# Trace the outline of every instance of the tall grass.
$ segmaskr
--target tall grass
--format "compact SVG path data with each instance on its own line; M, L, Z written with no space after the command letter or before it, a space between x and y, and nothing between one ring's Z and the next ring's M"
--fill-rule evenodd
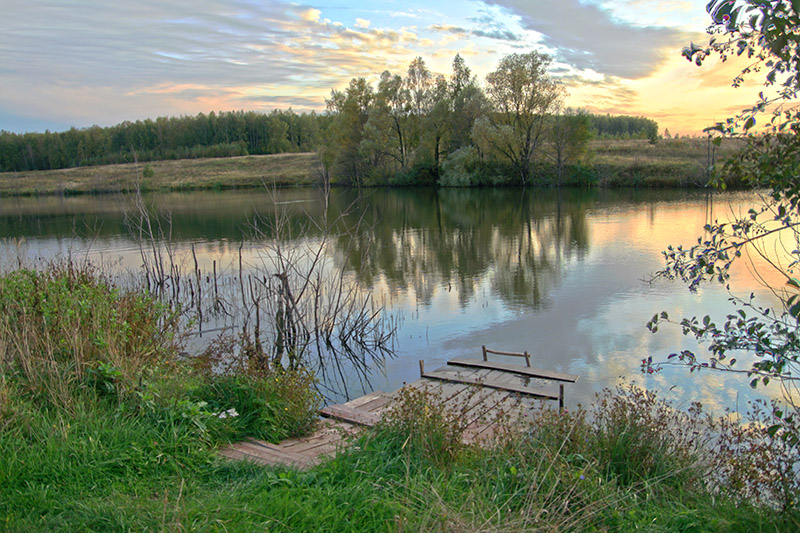
M796 447L771 445L769 428L738 429L732 433L704 415L699 407L682 413L637 388L606 391L590 409L573 411L535 410L528 425L501 418L502 438L480 446L464 444L465 421L446 412L436 397L419 391L406 393L383 424L316 468L305 472L222 461L213 452L219 443L248 436L276 439L304 433L314 426L317 400L309 374L248 367L246 358L221 367L222 358L212 355L191 363L178 358L172 314L142 294L120 291L91 269L64 264L45 271L15 271L0 276L0 304L3 310L0 343L0 531L255 531L636 531L795 531L800 525L791 476L797 464ZM753 498L753 491L778 487L775 497ZM756 460L778 450L787 461Z
M300 373L223 375L201 365L192 365L178 357L178 315L143 292L121 291L93 267L66 263L39 270L17 270L0 275L0 502L0 530L162 530L179 520L173 505L214 470L216 444L250 435L279 439L308 432L316 420L317 397L310 385L311 376Z
M30 392L62 408L69 407L76 390L94 386L106 387L106 392L120 392L119 388L130 390L145 377L145 373L152 370L174 353L177 341L177 313L168 309L144 294L120 292L94 268L69 262L52 266L45 271L17 270L0 277L0 360L4 366L19 374L18 383Z

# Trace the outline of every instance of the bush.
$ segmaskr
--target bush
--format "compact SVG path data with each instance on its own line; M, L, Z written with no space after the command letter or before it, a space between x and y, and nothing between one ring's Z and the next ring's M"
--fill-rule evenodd
M11 272L0 277L0 363L17 376L24 389L62 407L68 406L76 394L87 389L108 392L134 389L149 369L173 356L177 348L178 314L143 293L121 291L92 267L67 264L55 265L44 271L22 270Z
M751 403L747 417L748 423L742 424L738 417L731 416L720 420L714 471L719 490L739 501L756 503L780 508L784 512L797 511L800 500L800 420L793 414L788 414L775 402L756 401Z
M454 412L446 408L441 397L424 389L405 387L398 392L397 400L384 416L379 426L376 438L395 444L398 452L406 453L412 462L440 466L451 465L466 449L463 443L464 428L461 418Z
M446 187L469 187L476 186L481 184L481 178L478 170L480 161L476 147L470 145L462 147L448 155L442 163L442 174L439 180L439 185Z

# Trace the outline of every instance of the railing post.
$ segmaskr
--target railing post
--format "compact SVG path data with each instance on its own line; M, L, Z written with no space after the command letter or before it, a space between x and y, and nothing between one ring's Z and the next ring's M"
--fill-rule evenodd
M424 360L419 360L420 377L423 377L424 373Z
M564 406L564 384L559 384L559 410L563 410Z
M531 367L530 360L530 356L528 352L526 351L525 350L524 355L527 367Z
M483 360L486 361L488 360L487 355L487 350L485 345L483 345L482 348Z

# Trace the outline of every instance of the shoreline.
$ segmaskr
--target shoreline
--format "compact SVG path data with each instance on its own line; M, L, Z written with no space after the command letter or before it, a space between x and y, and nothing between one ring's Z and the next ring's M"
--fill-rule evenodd
M322 183L323 169L318 153L305 152L269 155L253 155L224 158L186 159L38 171L0 173L0 197L62 196L104 194L126 192L165 192L250 189L269 187L307 187ZM592 141L590 154L586 160L573 168L573 173L563 180L562 187L614 188L674 188L705 189L710 175L708 163L721 160L735 151L736 143L729 143L713 157L707 153L706 141L702 139L671 139L651 146L647 141L633 140ZM552 177L546 176L527 187L551 188L557 186ZM404 185L385 183L368 184L370 187L391 188L424 185L412 182ZM520 187L511 183L481 186L490 188ZM331 186L341 186L334 177Z

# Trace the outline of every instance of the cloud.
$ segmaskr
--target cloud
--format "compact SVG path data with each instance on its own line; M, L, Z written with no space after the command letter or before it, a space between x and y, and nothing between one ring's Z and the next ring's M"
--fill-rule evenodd
M321 11L317 9L310 8L310 9L303 10L300 14L300 19L310 22L315 22L320 20Z
M140 0L136 3L95 0L54 1L50 0L11 1L0 18L0 100L7 109L19 110L21 115L50 121L83 126L95 123L104 124L151 116L250 107L256 102L270 102L299 109L322 109L329 88L343 85L350 77L369 76L385 68L405 68L411 58L420 54L420 40L415 27L373 28L369 20L357 18L353 29L324 17L322 10L282 1L224 0L196 0L189 11L182 0ZM376 68L376 57L383 63Z
M460 26L440 24L428 26L428 30L455 35L465 39L470 36L481 37L498 40L507 41L519 41L521 38L506 28L493 28L488 30L474 29L467 29Z
M682 31L662 26L640 26L617 19L608 10L593 4L585 4L577 0L561 0L554 2L539 0L484 0L488 4L503 7L518 15L522 26L541 35L542 43L555 51L556 58L579 69L590 69L601 73L628 79L642 78L654 72L665 58L665 50L683 46L687 39Z

